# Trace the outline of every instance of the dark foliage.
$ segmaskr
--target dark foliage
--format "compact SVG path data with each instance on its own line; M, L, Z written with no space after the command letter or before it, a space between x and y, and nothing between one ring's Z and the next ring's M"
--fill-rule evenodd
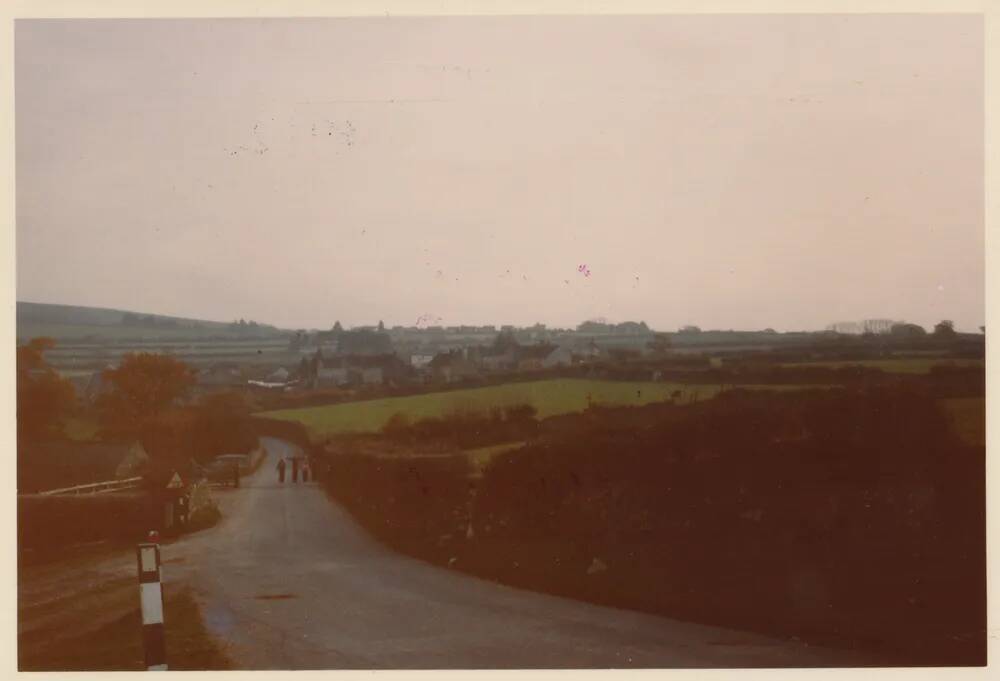
M469 479L467 467L458 458L383 459L353 455L332 457L331 491L375 534L397 548L432 561L519 586L682 618L879 653L890 664L976 665L985 661L985 509L984 450L962 445L936 403L937 377L923 377L922 382L788 393L730 391L706 403L603 409L545 420L530 446L495 458L481 480Z

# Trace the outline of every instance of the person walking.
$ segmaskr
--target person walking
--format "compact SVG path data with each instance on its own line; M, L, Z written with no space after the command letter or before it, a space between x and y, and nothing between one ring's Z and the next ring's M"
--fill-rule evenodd
M298 457L292 456L292 483L298 483L299 467L299 461Z
M280 458L277 464L276 468L278 472L279 483L284 483L285 479L285 475L286 465L284 458Z
M302 479L303 483L307 483L309 481L310 469L309 463L307 459L304 459L302 463Z

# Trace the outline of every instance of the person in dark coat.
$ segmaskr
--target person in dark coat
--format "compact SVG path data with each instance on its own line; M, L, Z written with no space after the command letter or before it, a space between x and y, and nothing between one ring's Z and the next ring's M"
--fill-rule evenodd
M280 458L276 467L278 473L279 483L283 483L285 480L285 476L286 464L284 458Z
M292 482L298 483L299 465L299 461L298 457L292 457Z

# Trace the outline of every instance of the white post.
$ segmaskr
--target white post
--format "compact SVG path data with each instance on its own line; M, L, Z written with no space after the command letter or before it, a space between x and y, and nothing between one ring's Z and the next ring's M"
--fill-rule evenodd
M146 668L150 671L167 671L164 628L163 600L161 584L159 544L155 542L158 537L155 532L150 532L151 543L137 544L137 557L143 632L142 633Z

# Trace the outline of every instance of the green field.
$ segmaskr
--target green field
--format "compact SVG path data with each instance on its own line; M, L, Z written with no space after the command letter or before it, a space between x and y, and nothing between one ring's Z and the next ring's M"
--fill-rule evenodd
M258 414L266 417L299 422L307 427L314 438L349 432L376 432L396 413L404 414L412 421L430 417L437 417L458 411L487 412L493 407L527 403L535 406L538 418L585 410L589 400L596 405L638 405L667 400L677 391L681 392L680 402L710 398L719 392L719 385L699 385L652 382L625 382L570 379L556 379L493 386L297 409L281 410ZM745 388L794 389L800 386L740 386Z
M836 369L855 366L878 369L888 373L899 373L920 374L929 373L933 366L984 367L984 361L979 359L954 359L921 357L922 358L904 358L877 360L829 361L782 363L781 367L792 368L832 368Z

